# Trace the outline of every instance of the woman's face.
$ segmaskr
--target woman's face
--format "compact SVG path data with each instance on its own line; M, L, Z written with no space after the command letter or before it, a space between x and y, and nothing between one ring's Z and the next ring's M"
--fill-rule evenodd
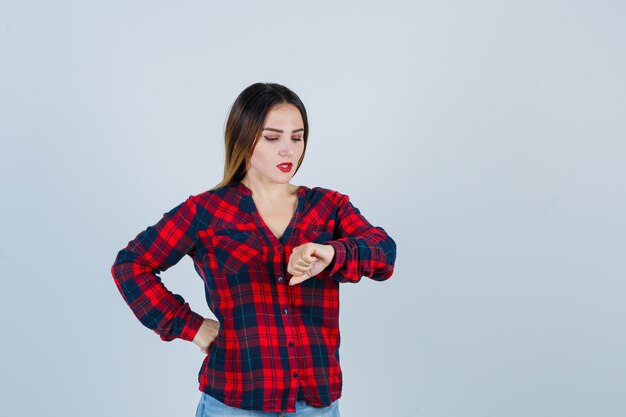
M304 150L304 124L298 108L291 104L282 104L275 107L269 112L260 135L254 149L247 172L247 176L253 177L256 181L272 183L288 183L292 178L299 160ZM287 163L288 167L281 165Z

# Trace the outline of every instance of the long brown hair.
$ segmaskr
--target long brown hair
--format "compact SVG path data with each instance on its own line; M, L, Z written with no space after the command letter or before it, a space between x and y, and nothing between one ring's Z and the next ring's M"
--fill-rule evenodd
M300 112L304 125L303 139L304 143L304 150L294 172L296 174L304 158L307 144L309 131L308 120L305 106L297 95L287 87L274 83L256 83L249 86L241 92L230 109L225 128L225 153L224 176L223 180L210 190L217 189L243 179L246 174L246 168L250 159L257 141L261 134L267 115L275 106L286 103L294 105Z

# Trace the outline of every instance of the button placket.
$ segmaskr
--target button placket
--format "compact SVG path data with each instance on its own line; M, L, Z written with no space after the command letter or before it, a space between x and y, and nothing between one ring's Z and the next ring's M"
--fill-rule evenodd
M287 298L287 289L285 285L287 278L285 267L286 267L284 258L285 245L282 240L286 243L296 236L293 232L296 228L297 221L300 217L301 205L292 220L293 225L292 230L288 227L281 240L269 246L270 250L274 249L274 256L278 258L277 270L274 275L277 283L277 290L278 302L281 307L280 314L283 324L284 336L287 341L289 352L289 368L291 368L291 381L288 390L288 402L295 401L299 382L298 371L297 373L298 366L297 359L295 355L295 344L293 339L294 335L291 328L291 315ZM304 204L300 198L299 205ZM287 230L291 231L287 236Z

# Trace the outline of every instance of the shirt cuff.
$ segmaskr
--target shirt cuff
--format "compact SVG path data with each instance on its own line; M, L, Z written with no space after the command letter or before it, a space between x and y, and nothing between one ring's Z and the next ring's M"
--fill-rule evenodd
M178 337L181 339L192 342L195 337L204 320L204 317L192 311L187 322L182 329Z
M328 277L331 277L337 273L341 269L345 262L346 258L346 249L345 245L341 241L334 240L324 243L330 245L335 249L335 253L333 259L329 265L321 272L316 276L320 279L324 279Z

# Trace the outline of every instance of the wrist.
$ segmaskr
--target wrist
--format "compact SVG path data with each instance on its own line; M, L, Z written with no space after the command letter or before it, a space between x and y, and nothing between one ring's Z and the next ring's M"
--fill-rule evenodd
M324 245L328 248L329 256L329 260L330 258L329 264L330 264L334 261L336 252L334 246L329 244Z

